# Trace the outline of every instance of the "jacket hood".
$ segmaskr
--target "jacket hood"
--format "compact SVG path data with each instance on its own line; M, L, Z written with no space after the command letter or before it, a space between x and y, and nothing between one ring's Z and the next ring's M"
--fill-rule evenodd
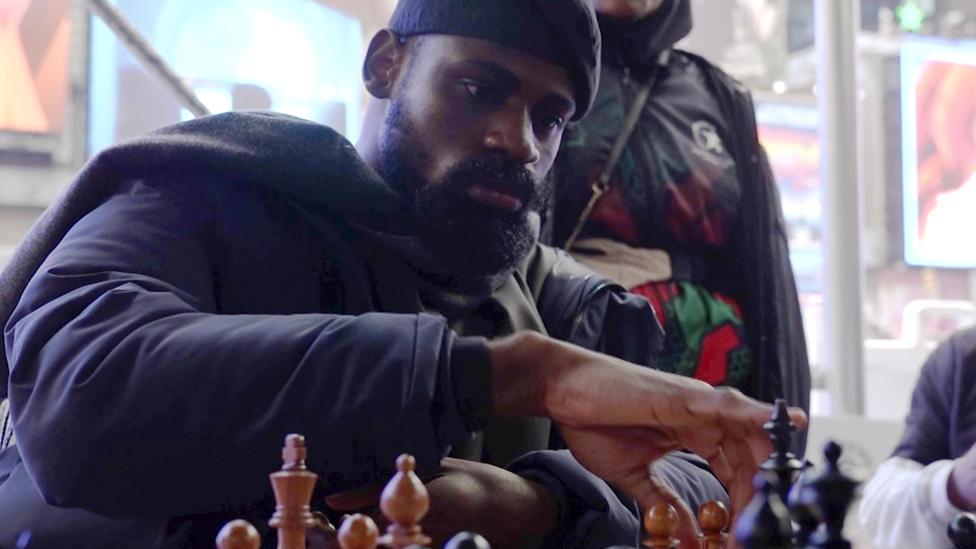
M626 22L617 20L598 14L598 18L603 40L603 57L606 64L637 69L647 68L655 64L661 52L671 48L679 41L688 35L692 28L691 0L664 0L660 8L648 17L634 22Z

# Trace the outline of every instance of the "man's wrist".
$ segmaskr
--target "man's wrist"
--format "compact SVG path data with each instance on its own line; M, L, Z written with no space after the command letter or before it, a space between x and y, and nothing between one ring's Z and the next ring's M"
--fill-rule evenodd
M545 404L548 381L553 374L553 369L556 362L552 360L552 353L557 350L552 339L534 332L521 332L510 336L489 342L488 349L492 365L492 411L496 416L546 416Z

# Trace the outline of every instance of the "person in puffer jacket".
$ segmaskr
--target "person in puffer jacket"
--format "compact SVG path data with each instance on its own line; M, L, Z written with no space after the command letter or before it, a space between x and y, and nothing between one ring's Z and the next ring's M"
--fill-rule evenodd
M747 89L705 59L674 47L692 28L691 0L594 0L603 39L603 68L593 110L585 119L567 129L554 169L554 196L543 239L571 251L574 257L651 302L666 333L657 367L718 385L735 387L767 403L783 397L789 404L809 410L810 374L804 333L777 187L758 139L752 100ZM794 453L804 454L805 435L795 436ZM611 157L615 144L630 129L617 156Z

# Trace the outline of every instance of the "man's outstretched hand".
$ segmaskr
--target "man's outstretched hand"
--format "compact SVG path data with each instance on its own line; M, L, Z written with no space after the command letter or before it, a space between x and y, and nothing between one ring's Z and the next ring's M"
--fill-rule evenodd
M734 389L716 389L703 382L641 367L536 334L524 333L490 343L493 365L493 413L500 414L549 416L558 426L571 452L584 467L637 500L643 511L659 501L668 501L678 509L681 522L679 537L684 545L694 546L697 529L695 517L670 489L655 479L650 465L670 451L686 449L707 459L717 477L728 489L734 514L746 505L752 494L752 477L773 448L762 426L769 418L773 407L746 397ZM806 427L806 417L800 409L790 409L791 419L800 430Z

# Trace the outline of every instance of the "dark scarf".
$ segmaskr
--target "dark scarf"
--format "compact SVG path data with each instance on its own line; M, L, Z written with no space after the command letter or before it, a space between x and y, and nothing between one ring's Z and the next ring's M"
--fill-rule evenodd
M320 209L358 229L365 239L386 242L388 250L416 269L421 310L436 310L453 305L444 315L458 318L507 287L504 309L509 313L508 329L543 329L536 315L524 316L532 307L525 292L511 290L512 272L493 273L462 279L443 276L443 268L416 237L408 206L394 190L361 160L353 146L341 135L323 125L288 116L270 113L226 113L166 127L106 150L94 157L62 194L39 218L0 275L0 326L5 326L32 276L72 226L109 196L120 181L137 178L173 178L195 176L220 178L236 184L258 184L280 191L310 209ZM0 379L7 380L9 368L5 353L0 353ZM0 384L0 399L7 397L6 381Z
M648 17L634 22L619 21L602 15L598 16L603 42L603 58L606 63L621 67L627 67L638 70L647 69L655 65L661 52L672 47L689 34L692 28L692 16L690 0L664 0L660 8Z

